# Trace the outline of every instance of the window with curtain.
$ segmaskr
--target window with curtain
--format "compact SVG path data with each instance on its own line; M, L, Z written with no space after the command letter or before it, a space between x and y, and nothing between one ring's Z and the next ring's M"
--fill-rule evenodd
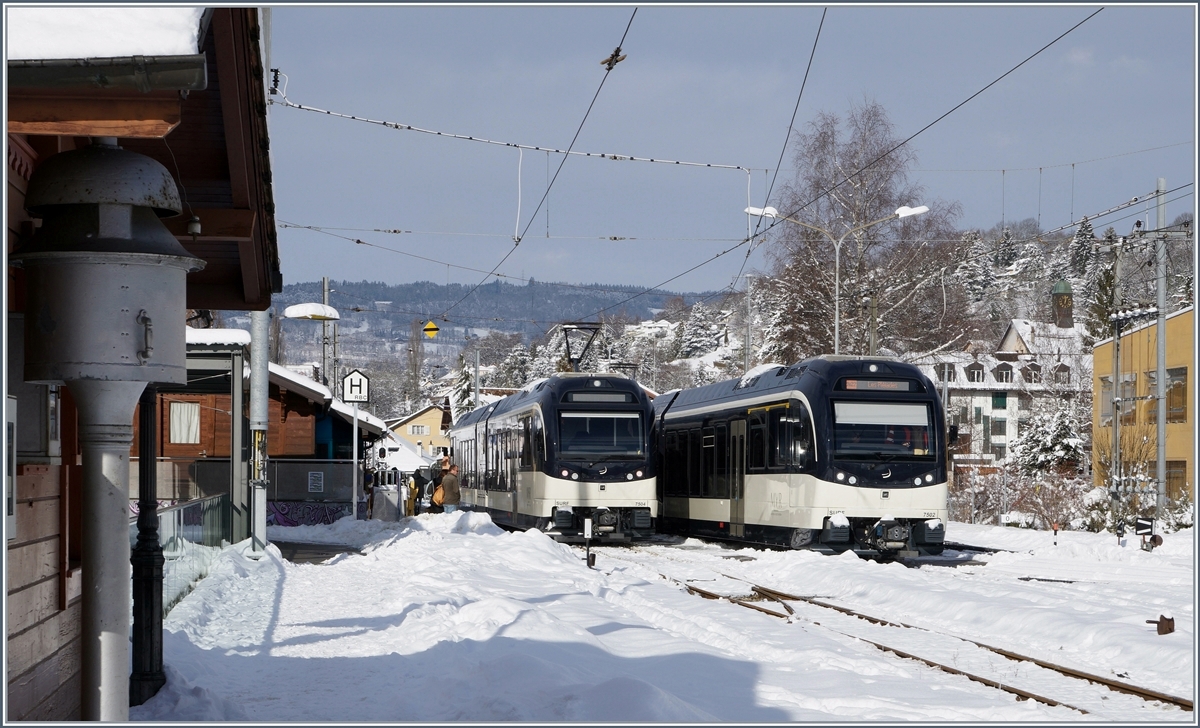
M200 444L200 405L196 402L170 402L170 444Z

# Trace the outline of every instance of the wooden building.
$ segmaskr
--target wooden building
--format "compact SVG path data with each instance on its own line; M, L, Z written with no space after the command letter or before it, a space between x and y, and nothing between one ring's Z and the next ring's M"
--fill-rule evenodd
M171 173L192 209L165 223L187 250L205 261L204 269L187 277L186 304L191 309L265 310L282 286L276 240L267 119L265 21L270 11L253 8L6 8L7 60L7 252L20 248L39 223L24 208L30 176L54 154L87 146L91 137L116 138L119 145L157 160ZM6 413L15 412L15 477L9 485L6 566L7 624L7 721L98 719L84 710L83 645L99 639L83 625L81 604L84 598L79 588L79 524L85 519L79 494L81 465L74 404L68 387L23 382L23 335L27 287L23 269L8 266L5 287L8 368ZM117 49L103 57L66 48L56 55L15 56L13 49L32 32L77 23L84 11L94 24L86 30L92 38L120 38L104 25L127 25L130 14L150 11L193 14L195 32L191 47L151 52L139 47ZM191 214L198 218L202 230L194 235L188 231ZM42 31L41 37L70 40L70 34ZM218 396L205 403L218 410L225 405ZM222 439L214 421L213 448ZM183 320L154 325L185 327ZM113 675L114 685L129 677Z

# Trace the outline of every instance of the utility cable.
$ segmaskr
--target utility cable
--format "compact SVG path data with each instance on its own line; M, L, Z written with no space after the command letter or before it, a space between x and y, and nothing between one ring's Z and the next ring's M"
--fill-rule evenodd
M746 238L737 244L720 252L709 258L676 275L669 278L653 287L645 289L627 298L612 305L592 313L584 318L592 318L644 295L660 289L665 285L672 282L685 275L715 260L716 260L750 242L750 238Z
M324 228L313 226L307 226L280 221L283 227L306 229L357 244L449 267L479 273L485 273L484 269L479 269L447 262L368 242L361 239L334 233ZM508 279L512 281L527 284L534 282L541 285L609 293L626 293L627 290L575 284L540 281L533 281L532 279L493 272L488 275L492 277Z
M814 40L806 70L789 125L773 175L764 198L764 206L770 200L794 126L795 121L811 69L821 32L828 8L826 6L823 11ZM747 249L746 253L738 272L731 283L731 287L736 288L736 282L741 276L748 261L756 246L753 242ZM762 224L762 219L760 216L757 221L753 232L750 236L752 240L757 239L758 231Z
M387 234L431 235L465 237L505 238L512 239L506 233L487 233L409 230L401 229L366 228L314 225L307 225L281 222L277 224L281 228L295 228L322 231L334 230L360 232L371 232ZM629 241L694 242L737 242L740 238L656 237L602 235L553 235L546 238L555 240L611 241L616 242Z
M606 63L606 69L604 74L589 106L574 135L566 153L563 157L543 196L525 228L519 235L515 236L513 246L485 277L455 303L441 313L442 319L486 282L488 278L497 271L517 249L524 235L532 224L542 206L545 202L589 115L609 75L618 62L624 59L620 52L637 11L635 7L620 42Z
M832 187L820 193L817 197L802 205L785 215L779 217L763 231L764 234L782 223L786 217L794 217L806 208L839 188L924 132L1017 70L1081 26L1105 8L1101 7L997 78L925 126L873 160Z

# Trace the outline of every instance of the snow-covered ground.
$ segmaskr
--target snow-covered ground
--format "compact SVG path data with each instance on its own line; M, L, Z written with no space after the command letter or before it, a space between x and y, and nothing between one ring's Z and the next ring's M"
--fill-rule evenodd
M1152 554L1108 534L1053 533L951 523L953 541L1008 550L985 556L961 554L959 566L907 566L812 553L730 548L693 541L663 539L648 548L598 550L597 569L587 569L580 550L557 544L539 532L502 532L483 514L461 512L408 518L396 523L344 519L332 525L268 529L271 540L350 545L363 553L342 554L323 564L291 564L272 546L258 563L245 557L247 542L225 550L202 582L168 615L163 644L169 682L155 698L131 711L132 720L374 721L895 722L1035 722L1092 720L1194 723L1191 712L1113 694L1111 712L1082 713L1029 701L894 655L845 634L831 616L810 617L806 605L788 622L722 601L698 599L669 579L721 573L796 594L815 596L890 620L923 626L1191 699L1194 693L1194 544L1192 530L1171 534ZM1145 620L1173 616L1176 632L1161 636Z

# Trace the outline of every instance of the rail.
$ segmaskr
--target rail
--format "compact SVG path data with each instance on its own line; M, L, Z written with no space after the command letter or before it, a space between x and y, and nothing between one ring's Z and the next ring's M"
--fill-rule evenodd
M782 619L790 623L799 617L789 602L805 604L869 622L875 625L922 633L971 645L978 649L1000 655L1010 660L1027 663L1060 676L1099 685L1112 691L1149 701L1169 704L1190 712L1194 709L1192 700L1144 687L1086 672L944 632L879 618L811 596L796 595L759 585L740 577L718 571L714 572L718 576L746 584L750 593L734 596L699 587L687 580L674 577L657 568L660 577L683 587L687 592L706 599L725 601ZM1004 681L948 665L891 644L867 637L852 630L843 630L823 620L815 624L907 659L911 659L1011 694L1052 706L1061 706L1085 714L1093 711L1048 696L1042 691L1035 693ZM780 609L772 609L759 603L764 600ZM610 551L609 556L618 560L628 560Z

